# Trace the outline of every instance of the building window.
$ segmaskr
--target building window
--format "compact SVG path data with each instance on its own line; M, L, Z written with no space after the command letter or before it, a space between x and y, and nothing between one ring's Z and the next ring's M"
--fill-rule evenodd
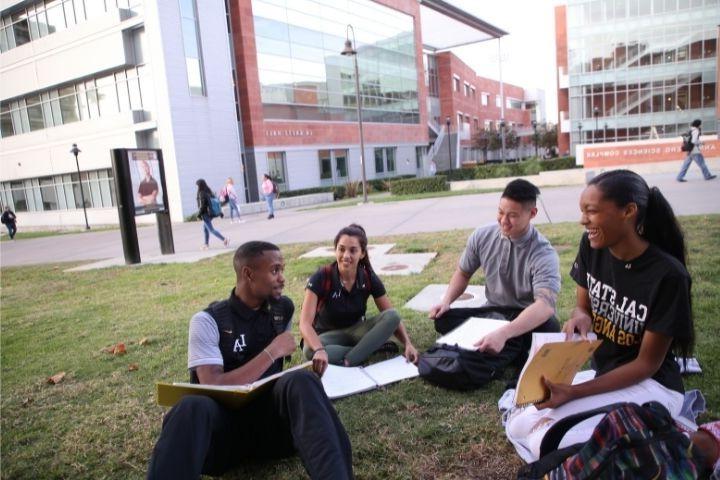
M341 183L346 181L348 177L348 150L344 149L337 149L333 150L322 150L318 151L321 184L327 185Z
M423 168L423 159L425 155L427 150L427 146L422 145L424 146L416 146L415 149L416 169L418 170L422 170Z
M201 39L200 38L199 25L197 19L197 9L196 0L179 0L180 4L181 25L185 55L187 76L188 80L190 95L195 96L202 96L206 95L204 80Z
M474 100L476 96L476 90L474 86L471 86L470 88L471 94L471 96Z
M459 77L455 76L453 76L453 91L455 92L459 92L460 90L460 81Z
M69 210L82 208L80 189L77 173L73 173L5 182L0 183L0 198L3 204L9 206L16 212L51 211L56 210ZM111 168L81 172L83 194L85 198L85 207L90 208L109 208L117 205Z
M515 99L507 97L507 108L520 109L524 108L523 107L523 102L520 100Z
M435 55L430 54L426 54L425 56L427 64L427 74L428 96L439 97L439 91L437 63L437 59Z
M395 172L396 166L396 147L374 148L375 166L375 170L376 174L390 174Z
M471 96L470 95L470 87L468 83L464 83L464 95L467 97Z
M473 118L473 127L475 131L479 130L479 122L478 118Z
M0 134L3 138L80 121L115 115L130 110L142 110L151 117L152 88L143 65L133 68L55 89L32 93L14 101L0 103Z
M495 105L497 108L501 108L502 106L502 98L499 94L495 96Z
M481 104L484 106L488 106L489 100L489 94L484 92L481 95Z
M254 28L263 118L268 119L305 121L357 122L356 93L353 57L339 55L344 43L344 33L341 38L334 32L345 32L348 18L354 19L363 121L381 123L420 124L420 105L418 93L419 75L417 64L413 17L370 0L356 0L321 6L319 2L278 2L274 0L251 0ZM303 10L305 3L315 6L312 13Z
M267 154L268 172L272 179L278 184L278 188L282 191L286 191L288 187L287 173L285 152L270 152Z

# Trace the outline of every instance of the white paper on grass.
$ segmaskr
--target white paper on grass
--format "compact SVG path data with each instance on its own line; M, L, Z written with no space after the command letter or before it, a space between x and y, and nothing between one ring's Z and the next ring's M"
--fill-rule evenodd
M335 399L371 390L381 386L418 376L418 371L415 365L406 361L404 357L398 356L391 359L365 367L341 367L329 364L322 378L322 383L328 398Z
M490 333L506 325L511 322L504 320L492 319L486 318L470 317L462 324L450 332L436 340L436 344L454 345L466 350L477 350L476 343Z

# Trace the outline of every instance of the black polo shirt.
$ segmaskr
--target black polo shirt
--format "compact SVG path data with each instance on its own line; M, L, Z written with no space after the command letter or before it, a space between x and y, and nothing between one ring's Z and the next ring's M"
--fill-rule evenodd
M340 279L337 261L330 265L321 267L308 281L306 288L315 293L318 297L319 310L316 314L315 327L317 333L350 327L363 319L366 313L367 301L370 295L377 299L387 293L381 280L372 270L359 265L355 283L349 292L344 288ZM328 273L330 276L329 283L327 279Z
M234 288L228 299L210 304L202 313L209 315L215 321L219 337L218 347L222 356L224 373L233 370L243 365L259 354L272 342L275 337L288 329L294 312L294 306L291 300L285 296L265 302L261 307L255 310L244 304L234 293ZM191 354L205 355L209 345L200 338L196 338L199 344L193 345L193 338L191 335ZM282 358L276 360L260 378L282 371ZM191 367L191 377L195 378L195 369Z

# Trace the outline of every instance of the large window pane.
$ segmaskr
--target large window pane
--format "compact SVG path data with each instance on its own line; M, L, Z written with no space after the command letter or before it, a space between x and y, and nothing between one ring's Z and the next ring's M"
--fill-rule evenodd
M40 96L32 96L26 98L26 100L28 115L30 131L39 130L45 128L41 103Z
M388 148L386 149L387 161L387 172L395 172L396 168L395 156L396 152L396 148L392 147L393 148Z
M11 191L12 195L13 203L15 207L15 212L21 212L28 211L28 205L24 187L22 181L15 182L10 182Z
M375 169L375 173L384 173L384 149L380 148L374 149Z
M59 94L60 96L59 101L63 122L65 124L75 122L80 119L79 114L77 99L74 86L60 89Z
M54 186L54 182L52 177L44 177L39 179L40 190L41 194L43 210L57 210L59 207L58 203L57 194Z
M318 153L319 158L320 174L320 180L332 180L332 162L330 152L329 150L320 150Z
M343 179L348 178L347 161L347 150L335 150L334 154L336 165L336 174L338 178Z

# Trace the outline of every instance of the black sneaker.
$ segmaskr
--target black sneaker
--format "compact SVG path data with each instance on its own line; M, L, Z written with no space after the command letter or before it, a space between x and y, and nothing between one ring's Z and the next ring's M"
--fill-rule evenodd
M711 180L717 178L717 175L713 175L715 174L711 175L704 180Z
M678 180L676 181L683 183L688 181L683 178L681 178L683 179L679 178L675 180Z
M271 219L275 218L274 217L274 216L275 215L271 214L266 218Z
M395 354L399 353L399 348L397 344L391 341L388 341L381 345L374 353Z

